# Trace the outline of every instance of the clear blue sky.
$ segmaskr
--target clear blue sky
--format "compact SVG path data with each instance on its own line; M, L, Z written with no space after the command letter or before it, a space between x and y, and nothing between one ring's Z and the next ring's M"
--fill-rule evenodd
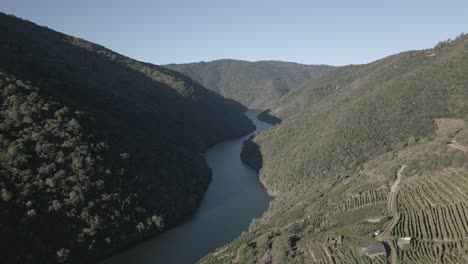
M404 50L430 48L439 41L454 37L463 32L468 32L468 0L341 0L307 0L163 0L92 0L69 1L65 0L1 0L0 10L71 35L77 36L105 46L120 53L141 60L157 64L192 62L228 58L248 60L281 60L312 64L326 64L337 65L366 63Z

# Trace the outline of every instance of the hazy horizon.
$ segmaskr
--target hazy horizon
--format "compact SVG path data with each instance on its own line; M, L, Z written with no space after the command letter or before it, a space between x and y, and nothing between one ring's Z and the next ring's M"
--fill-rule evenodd
M26 19L43 26L97 43L122 54L139 60L159 65L189 63L227 59L250 61L278 61L339 66L353 64L365 64L401 52L431 48L440 41L455 37L466 31L468 3L464 1L450 1L450 4L433 1L413 1L409 3L401 0L390 3L376 3L367 0L350 3L329 2L325 3L313 3L306 1L293 1L286 3L278 1L251 1L223 2L211 0L194 2L188 1L173 1L169 2L141 0L130 3L123 1L94 1L66 2L51 0L32 3L24 0L5 0L0 11Z

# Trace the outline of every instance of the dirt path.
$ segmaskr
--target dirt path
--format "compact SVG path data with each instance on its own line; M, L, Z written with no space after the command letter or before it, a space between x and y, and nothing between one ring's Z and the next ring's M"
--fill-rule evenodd
M399 189L399 185L401 181L401 177L402 177L401 173L406 166L407 165L403 165L397 173L397 178L395 182L392 186L390 192L388 200L388 208L390 212L393 217L390 222L379 237L376 239L387 245L390 250L389 263L396 264L398 259L396 249L394 243L392 243L392 239L391 234L394 228L398 222L400 217L397 206L397 194Z
M407 165L403 165L397 173L397 178L390 191L388 201L388 208L391 213L393 217L391 220L390 224L387 226L382 234L382 238L387 238L390 236L393 229L397 223L399 219L399 213L397 207L397 195L399 187L399 185L401 181L401 173L406 166Z
M312 259L312 263L318 262L317 261L317 259L314 252L311 248L308 249L311 259Z
M325 253L326 254L329 261L329 263L333 263L333 259L330 252L329 252L328 248L324 245L322 245L322 248Z
M468 152L468 147L465 146L459 143L454 140L451 141L451 142L447 144L449 147L460 150L464 152Z

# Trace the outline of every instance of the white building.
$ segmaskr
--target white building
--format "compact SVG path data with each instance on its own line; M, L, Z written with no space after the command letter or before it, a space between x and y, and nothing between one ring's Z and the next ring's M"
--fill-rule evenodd
M410 244L412 237L401 237L403 238L399 238L397 242L398 246L402 246L405 245Z

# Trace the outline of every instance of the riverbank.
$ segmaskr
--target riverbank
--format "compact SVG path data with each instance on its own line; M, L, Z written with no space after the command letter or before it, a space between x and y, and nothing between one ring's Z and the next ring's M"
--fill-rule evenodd
M257 115L257 118L262 121L268 123L272 125L276 125L281 123L282 121L281 119L275 116L270 113L270 109L267 109L261 112Z
M102 262L106 264L135 263L194 263L200 258L217 248L233 240L240 235L243 231L247 231L252 219L260 217L268 208L271 198L265 191L263 185L259 182L257 173L241 161L240 157L243 141L252 135L252 134L223 142L212 147L203 155L212 171L212 180L198 209L193 215L179 225L161 233L156 236L136 245L130 249L109 258ZM245 114L255 123L257 131L269 128L269 124L259 121L256 117L257 111L250 111Z

